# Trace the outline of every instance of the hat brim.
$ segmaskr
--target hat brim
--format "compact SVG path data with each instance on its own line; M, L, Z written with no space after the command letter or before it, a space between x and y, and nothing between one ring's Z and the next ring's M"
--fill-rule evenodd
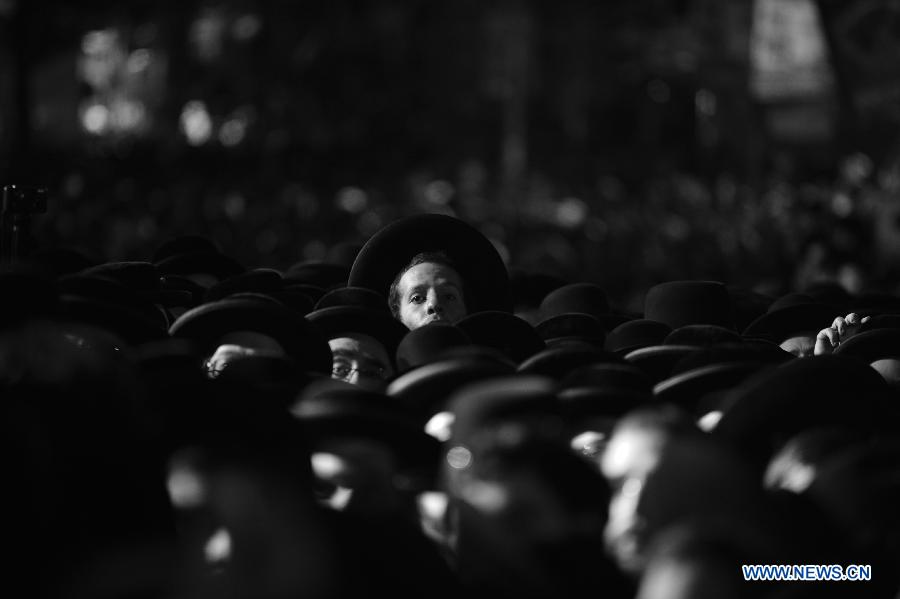
M371 237L360 251L350 270L348 285L369 288L387 297L392 283L398 273L418 254L424 252L444 252L456 264L465 287L467 308L470 313L488 310L512 311L512 305L508 273L501 257L489 240L475 228L456 218L437 214L420 214L403 218L388 225Z
M182 314L169 329L170 336L194 339L209 347L216 345L222 337L231 332L249 330L269 336L279 342L286 354L297 360L301 367L313 372L331 373L332 355L327 342L315 328L302 317L275 301L267 302L250 299L232 297L201 305Z
M333 339L344 334L355 333L367 335L379 341L385 348L390 356L393 357L400 342L409 331L404 325L395 319L386 311L379 311L352 306L337 306L313 311L306 315L307 320L327 339Z
M656 401L677 405L695 416L702 416L709 406L702 401L710 394L733 388L754 374L768 366L764 363L744 361L712 364L686 371L670 377L656 384L653 390Z
M742 337L757 337L779 343L794 335L812 331L816 333L822 329L830 326L835 318L841 314L839 310L833 307L821 304L795 304L766 313L754 320L743 330Z

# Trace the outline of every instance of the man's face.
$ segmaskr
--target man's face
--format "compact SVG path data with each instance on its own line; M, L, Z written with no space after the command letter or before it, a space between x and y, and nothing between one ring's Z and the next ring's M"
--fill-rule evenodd
M398 283L399 301L399 314L401 322L411 330L433 322L455 323L464 317L467 312L462 292L462 280L456 271L444 265L431 262L426 262L412 267L403 274Z
M780 343L780 348L798 357L807 357L813 355L816 342L816 332L796 335L786 339Z
M393 375L393 369L387 352L382 344L373 338L366 335L356 334L351 336L332 339L328 342L333 356L332 378L343 380L366 389L379 391L384 389L387 379Z

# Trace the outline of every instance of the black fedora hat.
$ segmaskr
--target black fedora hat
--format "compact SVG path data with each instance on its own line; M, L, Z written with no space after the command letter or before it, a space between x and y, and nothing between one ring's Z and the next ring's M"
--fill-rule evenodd
M559 389L564 390L570 388L597 388L630 390L650 395L652 391L653 383L646 373L636 366L622 361L587 365L574 370L565 376L559 383Z
M407 405L420 417L423 424L432 416L445 408L447 401L457 390L470 383L496 377L513 375L515 371L513 364L471 357L458 357L429 363L413 369L395 378L387 387L386 394Z
M720 392L734 388L748 378L766 367L764 363L741 361L714 363L678 373L656 384L652 390L656 401L672 404L698 417L715 408L715 402L707 401L714 393L718 399Z
M839 309L816 300L807 294L792 293L776 299L769 307L766 313L758 317L747 326L742 333L744 337L756 337L779 343L795 335L811 332L815 335L822 329L830 326L835 318L842 314Z
M454 324L466 334L473 344L494 348L500 350L516 363L520 362L540 351L545 350L545 344L536 331L528 322L521 318L508 312L494 310L471 313Z
M671 376L675 365L681 360L690 354L703 348L691 345L671 345L657 345L640 348L630 352L623 357L625 361L636 366L644 372L656 383L661 381Z
M603 348L607 332L603 323L594 316L584 313L563 313L543 320L536 325L535 329L540 337L549 346L556 345L572 341L581 341L595 345L599 348Z
M327 290L346 285L350 270L349 266L341 264L318 260L305 260L294 264L284 271L283 278L289 284L297 283L314 285L323 289Z
M289 356L295 359L300 367L313 372L330 373L332 365L332 355L327 342L309 322L275 300L264 296L256 297L251 294L237 295L200 305L184 313L170 326L170 336L197 340L210 350L214 349L227 334L240 331L252 331L274 338Z
M189 305L193 298L186 295L183 290L172 289L163 285L163 277L154 263L142 261L122 261L120 262L110 262L91 266L80 272L81 275L102 277L116 280L135 292L140 296L150 302L164 306L184 306Z
M210 251L196 251L192 252L175 254L154 262L162 275L174 274L189 277L199 275L206 275L212 277L217 282L244 272L245 268L232 258L221 253Z
M381 294L373 290L362 287L350 287L345 286L332 289L326 292L315 304L315 310L319 309L340 306L355 306L377 310L389 311L387 298Z
M446 323L432 323L407 332L399 344L396 353L396 363L398 372L403 372L436 360L442 359L447 351L457 347L471 347L472 343L468 336L457 326Z
M732 329L735 328L730 295L725 285L720 282L695 280L679 280L660 283L650 288L646 294L644 304L644 318L665 323L673 329L692 324L710 324Z
M873 434L894 429L897 425L895 397L886 383L877 372L862 361L841 355L819 355L790 361L773 369L766 370L752 377L726 395L723 415L713 433L738 449L754 464L761 469L781 444L801 431L824 427L837 427Z
M704 324L692 324L676 328L667 335L663 341L663 345L692 345L700 347L707 347L718 344L727 343L738 343L742 340L740 335L734 330L716 325Z
M645 347L660 345L672 329L669 325L656 321L647 319L636 319L624 323L614 328L607 336L605 342L605 349L623 355L640 348Z
M408 466L422 466L435 469L439 461L440 445L438 441L424 432L415 415L407 406L378 392L364 389L341 381L328 380L310 383L299 395L290 407L290 413L304 424L304 430L313 445L341 437L363 437L384 443Z
M873 328L858 333L839 344L834 350L834 354L855 357L869 363L882 359L893 358L900 358L900 328Z
M354 333L367 335L377 340L383 345L389 356L393 359L401 340L410 332L404 325L392 317L389 312L375 310L354 306L337 306L315 310L305 317L326 339L332 339Z
M598 418L613 421L636 409L650 405L653 401L653 395L648 391L640 391L632 389L596 386L573 386L556 392L564 414L567 420L573 423L577 423Z
M520 363L517 369L519 373L546 377L559 381L574 370L587 365L612 362L621 362L622 358L614 354L587 344L570 343L541 351Z
M386 226L370 238L360 251L350 271L348 285L370 288L386 296L394 279L413 257L422 252L443 252L455 263L465 286L466 304L469 313L487 310L512 311L508 274L500 254L487 238L475 228L460 219L438 214L419 214L400 219Z
M448 442L450 446L480 444L479 439L483 431L505 423L518 422L526 425L522 432L525 436L556 437L563 431L562 410L555 392L555 386L552 380L542 376L523 376L518 374L505 377L498 377L471 383L457 390L448 400L448 409L454 416L451 437Z
M739 362L749 362L773 365L778 365L797 358L795 355L783 349L774 343L756 339L742 341L738 343L723 343L701 348L684 356L672 366L671 376L690 370L716 364Z
M248 292L272 294L282 290L284 286L281 275L277 270L265 268L258 268L249 270L226 278L211 286L206 292L204 298L205 302L215 301L237 293Z
M128 343L133 345L161 339L166 337L167 320L165 314L152 303L125 285L114 279L100 276L75 274L62 277L58 280L60 314L67 319L82 322L103 328L116 334Z
M627 316L615 313L611 310L606 293L603 288L596 284L585 282L566 284L553 290L545 296L540 305L540 311L543 320L565 314L576 313L589 314L598 320L607 331L631 319Z

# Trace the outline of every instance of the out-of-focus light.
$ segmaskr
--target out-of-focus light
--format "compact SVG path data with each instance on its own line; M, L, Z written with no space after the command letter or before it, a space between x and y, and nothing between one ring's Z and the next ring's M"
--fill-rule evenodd
M588 457L596 457L599 453L600 449L604 446L606 439L606 434L596 431L585 431L571 438L570 444L570 448L578 454Z
M213 129L212 119L207 110L205 103L201 101L196 100L187 102L183 109L180 118L180 122L182 131L191 145L199 146L205 143L210 139Z
M316 477L325 480L330 480L337 476L341 475L347 471L348 467L345 459L333 453L325 452L316 452L311 455L311 464L313 472Z
M555 217L558 224L563 227L568 228L575 228L583 225L587 218L588 214L588 207L585 202L577 198L565 198L557 204Z
M229 560L232 553L232 537L226 528L218 528L208 540L204 548L204 555L207 563L214 564L220 564Z
M15 9L16 5L16 0L0 0L0 16L6 17L12 15Z
M149 67L153 59L153 52L150 50L145 48L141 48L133 51L128 57L126 67L129 72L134 74L142 72Z
M717 410L715 411L711 411L699 418L697 424L700 429L706 432L710 432L717 426L723 415L723 412Z
M660 79L652 79L647 85L647 93L651 100L657 103L662 104L667 103L671 97L671 93L669 85Z
M258 15L250 13L240 16L233 22L232 29L232 34L235 39L241 41L249 41L258 35L262 28L262 20Z
M444 517L449 506L449 498L445 492L429 491L421 493L417 497L417 503L420 513L433 521L441 521Z
M172 468L167 479L167 487L170 500L173 506L179 509L188 509L198 507L206 500L207 494L205 485L201 477L194 469L182 464Z
M509 492L503 487L497 483L484 481L474 481L465 485L462 489L460 493L463 499L468 503L480 511L487 514L497 514L503 510L508 506L510 501Z
M442 442L449 440L452 430L452 425L455 419L454 413L444 411L436 414L425 424L425 433Z
M303 249L303 255L306 260L317 260L325 258L327 254L328 248L325 243L320 240L312 240L305 245Z
M190 42L197 57L202 60L207 61L215 59L222 53L223 45L223 39L227 25L221 9L211 9L206 10L192 23L189 34Z
M246 207L246 199L239 193L230 193L225 199L224 204L225 214L232 220L239 220L244 215Z
M450 182L443 180L438 180L428 183L425 187L423 193L425 199L428 204L434 205L443 206L449 203L455 193L455 188Z
M336 198L337 205L340 209L353 214L358 214L364 211L368 205L368 197L364 190L357 187L344 187L338 191Z
M101 135L107 131L110 124L110 114L109 110L105 105L96 102L88 105L82 111L81 119L82 125L87 132L96 135Z
M246 136L247 124L244 120L237 118L231 118L222 125L219 131L219 141L224 145L228 147L232 147L236 146L242 142Z
M103 30L96 30L86 33L82 38L82 52L87 55L95 55L109 52L114 49L118 39L118 35L115 29L107 29Z
M450 467L459 470L467 468L472 463L472 453L468 448L461 446L456 446L447 451L446 460Z
M695 95L695 106L698 113L705 116L714 116L717 110L717 100L716 96L711 90L701 89Z
M143 125L146 118L146 110L142 103L129 100L120 100L113 103L110 110L111 124L114 129L120 131L129 131L139 128Z
M382 228L384 224L384 220L379 213L373 210L369 210L360 215L357 221L357 229L363 236L370 236Z

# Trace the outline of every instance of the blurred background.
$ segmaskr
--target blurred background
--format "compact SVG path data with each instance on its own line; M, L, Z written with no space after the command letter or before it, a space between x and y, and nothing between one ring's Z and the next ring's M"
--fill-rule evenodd
M514 268L601 283L620 306L633 305L649 285L670 278L712 278L774 294L822 280L837 280L854 292L876 288L897 291L900 244L900 3L895 0L452 0L331 0L327 2L224 0L0 0L0 183L43 184L50 190L50 211L34 221L42 244L76 247L103 260L146 259L163 240L179 234L205 234L248 267L284 268L303 259L321 259L336 242L360 242L399 215L425 211L453 214L477 224Z

